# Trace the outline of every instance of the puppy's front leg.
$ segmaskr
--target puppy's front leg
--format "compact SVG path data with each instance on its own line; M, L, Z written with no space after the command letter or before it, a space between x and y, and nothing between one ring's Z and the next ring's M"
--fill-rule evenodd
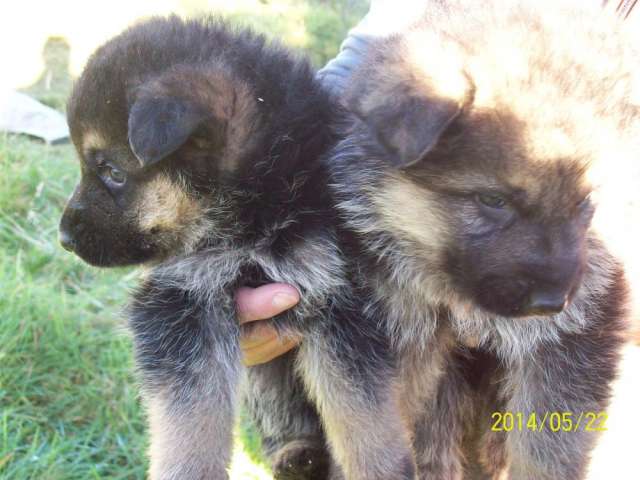
M230 461L237 389L240 373L240 357L238 343L238 329L233 313L227 313L227 307L217 311L197 304L189 293L177 288L161 288L157 285L151 288L147 282L143 302L135 303L131 310L131 324L134 332L137 362L143 376L145 401L147 405L150 425L150 479L155 480L223 480L228 478L227 468Z
M439 364L434 357L431 363L436 367L429 373L437 384L436 394L433 398L429 397L424 397L423 410L416 420L414 445L420 480L462 480L465 476L464 456L462 450L465 435L472 418L471 414L473 407L467 383L463 377L458 364L452 356L444 357L446 363L442 367L442 376L437 372Z
M346 480L412 480L416 478L416 471L409 433L401 417L393 363L387 345L373 334L350 325L342 320L338 329L328 328L307 337L301 346L298 358L300 368L308 389L319 410L334 457L340 466ZM336 470L332 478L342 478L341 472Z
M230 459L229 441L232 436L232 423L228 419L233 417L231 401L223 395L213 396L205 393L199 401L186 401L169 392L156 391L146 393L145 398L147 406L150 430L150 462L149 479L154 480L176 480L180 479L197 480L222 480L228 478L227 469ZM194 396L203 390L193 390Z

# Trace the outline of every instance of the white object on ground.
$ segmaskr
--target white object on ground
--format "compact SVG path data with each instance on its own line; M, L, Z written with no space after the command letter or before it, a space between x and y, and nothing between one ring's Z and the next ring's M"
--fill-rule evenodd
M65 142L70 135L65 117L60 112L41 103L25 94L12 91L0 91L0 131L30 135L41 139L50 144Z

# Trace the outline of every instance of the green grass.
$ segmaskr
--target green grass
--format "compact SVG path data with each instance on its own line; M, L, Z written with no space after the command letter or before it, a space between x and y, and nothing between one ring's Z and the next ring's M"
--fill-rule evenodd
M140 405L132 361L132 349L121 312L128 290L135 283L136 272L129 270L102 270L90 268L57 245L57 223L64 204L76 181L77 169L70 145L50 147L28 139L0 135L0 341L0 479L144 479L146 441L144 416ZM249 428L244 424L238 439L232 479L270 479L260 461L259 446ZM251 447L244 450L243 439Z

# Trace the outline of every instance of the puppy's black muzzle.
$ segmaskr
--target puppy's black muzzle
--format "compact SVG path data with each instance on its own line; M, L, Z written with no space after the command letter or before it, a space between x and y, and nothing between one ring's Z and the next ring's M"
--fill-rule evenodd
M75 242L72 236L64 229L60 228L59 233L59 241L62 247L69 252L73 252L75 248Z
M82 221L82 217L85 209L76 201L71 200L65 209L59 225L59 240L62 247L66 250L75 253L78 245L78 235L83 228Z

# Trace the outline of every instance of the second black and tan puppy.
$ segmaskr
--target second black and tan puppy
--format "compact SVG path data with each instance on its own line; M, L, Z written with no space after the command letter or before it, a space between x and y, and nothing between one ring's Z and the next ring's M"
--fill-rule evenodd
M355 255L338 247L345 242L328 194L326 167L319 158L335 140L330 128L334 115L308 64L249 32L237 32L215 20L185 21L175 18L150 20L125 31L95 52L75 87L67 109L71 133L81 161L82 177L65 210L60 231L62 244L92 265L105 267L146 263L151 267L134 295L129 314L151 430L150 475L153 480L227 479L241 370L234 293L239 286L278 281L298 286L302 300L297 307L273 320L283 335L295 331L306 337L298 351L266 366L249 369L250 404L272 449L290 440L317 439L319 426L306 420L314 415L302 392L307 390L331 431L327 438L348 462L344 468L349 479L414 478L410 443L401 420L394 388L393 361L378 323L361 318L366 292L351 283L346 259ZM324 472L299 472L318 479Z
M345 221L357 233L372 266L368 280L377 296L368 309L381 308L400 361L403 413L413 429L416 462L422 479L507 478L514 480L582 480L600 426L588 421L605 411L623 337L628 292L622 267L610 254L590 224L596 208L590 194L597 189L592 173L596 167L617 168L623 157L638 158L640 68L633 41L623 34L624 25L573 2L447 0L430 2L425 18L410 30L374 44L368 58L352 80L346 102L355 114L332 158L334 180ZM504 415L517 419L512 425L500 423Z

